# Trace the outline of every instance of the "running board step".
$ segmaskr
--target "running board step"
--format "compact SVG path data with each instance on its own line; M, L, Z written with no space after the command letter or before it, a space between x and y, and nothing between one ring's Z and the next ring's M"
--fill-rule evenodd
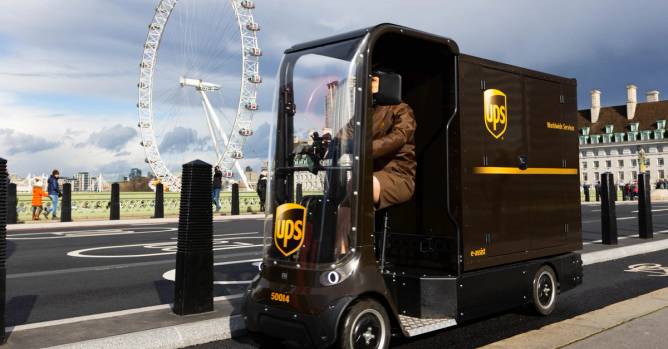
M416 318L403 315L399 315L400 324L404 333L409 337L415 336L434 331L443 329L457 325L456 320L451 318L429 319Z

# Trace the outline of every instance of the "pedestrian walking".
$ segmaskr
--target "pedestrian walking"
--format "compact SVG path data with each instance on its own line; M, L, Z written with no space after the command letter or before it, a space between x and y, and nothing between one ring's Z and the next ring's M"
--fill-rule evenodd
M62 195L62 193L59 187L58 178L59 180L59 172L57 169L53 169L51 176L48 179L47 193L52 203L51 209L47 212L51 214L51 219L54 220L58 219L57 212L58 207L59 199Z
M257 185L256 187L256 191L259 197L260 203L260 211L264 212L265 210L266 191L267 185L267 170L262 170L258 179Z
M41 179L36 177L33 181L32 196L32 220L40 220L40 214L44 214L45 218L49 219L48 218L48 212L43 209L43 202L42 198L49 196L43 189L43 185Z
M216 207L216 212L219 212L221 208L220 199L220 193L222 189L222 173L220 170L219 166L215 166L214 170L213 183L212 200Z

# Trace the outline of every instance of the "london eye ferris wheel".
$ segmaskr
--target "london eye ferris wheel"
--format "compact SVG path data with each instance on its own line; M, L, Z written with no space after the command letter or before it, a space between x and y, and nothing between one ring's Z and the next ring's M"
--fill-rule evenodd
M156 177L172 191L179 191L181 184L178 170L182 164L195 158L201 158L219 166L225 178L233 178L236 172L247 188L251 188L238 160L244 158L243 148L247 138L253 134L252 121L254 112L258 110L257 89L262 80L259 71L259 59L262 54L256 37L260 27L253 17L255 2L248 0L160 0L149 25L140 66L138 111L141 143L146 155L146 160Z

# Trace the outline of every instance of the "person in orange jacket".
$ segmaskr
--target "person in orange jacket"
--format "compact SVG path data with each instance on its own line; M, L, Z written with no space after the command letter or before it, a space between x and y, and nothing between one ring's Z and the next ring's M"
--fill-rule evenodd
M42 186L42 182L39 178L35 178L33 182L32 197L32 220L40 220L39 216L43 212L46 219L47 217L47 211L43 211L43 203L42 198L44 197L48 197L48 194L44 191Z

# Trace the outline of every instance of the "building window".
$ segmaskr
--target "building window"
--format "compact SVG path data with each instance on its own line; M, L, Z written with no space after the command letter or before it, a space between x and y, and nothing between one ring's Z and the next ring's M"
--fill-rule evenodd
M582 163L582 169L587 169L587 163L588 162L584 161Z
M635 180L637 180L637 171L632 171L632 178Z
M598 169L599 167L599 161L593 161L593 165L595 169Z
M638 132L639 127L639 123L635 122L637 123L632 123L628 126L630 126L630 130L633 132Z
M658 158L657 161L658 162L658 166L664 166L664 158Z
M621 171L617 174L619 174L618 179L620 180L624 180L624 173L625 172Z
M623 168L624 166L624 160L618 160L618 167Z
M636 167L637 165L637 159L631 159L631 165L632 167Z
M597 181L601 180L600 179L600 174L597 172L594 173L595 179Z
M664 179L665 178L665 174L664 170L659 170L658 172L658 176L660 179Z
M610 160L606 160L606 168L611 168L612 166L612 161Z
M584 173L583 175L583 179L585 182L588 181L588 177L587 173Z

